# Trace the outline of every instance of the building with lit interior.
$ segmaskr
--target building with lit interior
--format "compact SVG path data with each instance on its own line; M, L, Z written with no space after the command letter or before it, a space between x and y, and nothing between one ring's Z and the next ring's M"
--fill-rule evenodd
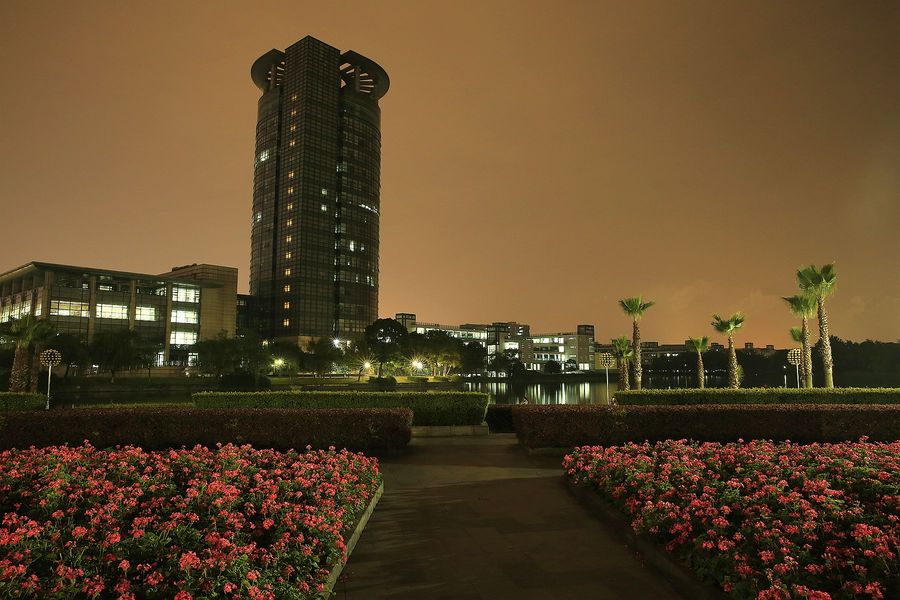
M352 337L360 334L378 317L378 301L381 137L379 101L389 89L389 76L377 63L353 51L341 51L308 35L283 51L272 49L253 63L250 77L260 91L255 145L251 237L250 292L256 322L263 337L303 341L323 337Z
M229 336L235 335L237 268L197 264L176 268L162 275L144 274L39 262L31 262L0 275L0 323L30 315L53 322L57 332L77 335L89 344L99 332L127 329L135 331L142 339L159 344L158 365L190 365L196 356L192 348L197 341L213 338L222 332Z
M423 334L436 329L467 342L478 342L485 347L489 356L499 352L514 351L528 370L543 371L547 362L556 361L565 369L583 371L593 370L595 361L594 325L578 325L575 332L532 334L529 325L513 321L478 324L469 323L456 326L418 321L415 313L397 313L394 318L406 327L407 331Z

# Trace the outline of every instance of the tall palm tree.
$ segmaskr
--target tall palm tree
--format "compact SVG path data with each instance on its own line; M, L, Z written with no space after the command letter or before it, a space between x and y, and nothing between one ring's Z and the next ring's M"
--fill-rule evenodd
M624 312L633 319L633 330L632 343L634 354L634 384L636 390L640 390L642 386L641 342L640 333L639 322L644 312L655 304L654 302L643 302L641 296L619 299L619 305Z
M630 340L626 337L622 336L611 340L613 347L613 354L616 359L619 372L619 389L626 391L630 389L629 374L629 362L634 356L634 350Z
M798 270L796 276L800 289L816 298L817 312L824 375L826 388L834 388L833 375L833 363L825 303L826 298L833 293L836 282L836 275L833 262L816 269L815 264L802 267Z
M719 332L727 336L729 357L728 362L728 383L730 388L740 388L740 383L738 373L738 366L733 338L736 331L741 328L744 322L745 318L740 312L732 314L729 318L724 319L717 314L713 315L712 326Z
M702 357L702 353L707 351L709 348L709 342L710 340L708 336L703 336L701 337L692 337L687 340L686 345L688 350L697 354L697 380L698 388L702 389L705 388L705 377L704 366Z
M9 390L13 392L23 392L28 390L32 378L31 373L32 367L31 362L30 349L33 343L48 339L54 331L54 326L49 321L38 319L31 315L18 319L13 319L4 324L0 337L4 343L15 347L14 359L10 377L10 383Z
M811 293L804 293L788 297L782 298L787 304L792 313L801 318L801 339L799 340L803 358L801 368L804 383L804 387L810 388L813 387L812 380L812 371L811 348L809 341L808 319L817 313L817 300Z
M790 327L790 336L794 342L800 344L802 349L803 340L804 338L802 327ZM807 365L806 363L805 356L803 356L799 367L799 377L805 387L806 384ZM800 387L799 382L797 387ZM811 376L811 369L810 371L810 378Z

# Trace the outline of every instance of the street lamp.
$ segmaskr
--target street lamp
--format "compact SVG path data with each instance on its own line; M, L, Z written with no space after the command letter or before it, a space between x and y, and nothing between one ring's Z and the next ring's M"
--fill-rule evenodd
M46 410L49 410L50 406L50 390L51 384L52 368L60 364L61 362L61 353L55 349L46 349L38 356L41 364L48 367L47 399L46 404Z
M601 353L598 358L599 365L603 367L605 371L606 377L606 403L609 404L609 392L608 369L614 365L614 358L612 354L608 353Z
M278 372L280 368L284 365L284 360L280 358L276 358L273 363L273 364L275 371L275 375L278 375Z
M800 388L799 371L799 365L802 359L802 353L801 349L797 348L793 348L788 351L787 358L789 363L795 366L797 383L797 388Z
M417 371L419 371L423 369L424 365L421 361L417 360L413 360L411 364L413 368Z

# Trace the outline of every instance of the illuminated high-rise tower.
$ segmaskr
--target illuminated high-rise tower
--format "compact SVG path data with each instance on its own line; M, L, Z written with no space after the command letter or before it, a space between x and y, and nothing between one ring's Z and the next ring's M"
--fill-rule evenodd
M380 178L380 109L377 101L389 90L389 76L377 63L352 51L343 52L308 35L283 51L273 49L256 60L251 69L251 79L262 92L258 103L252 216L250 286L264 337L303 340L322 337L342 338L357 335L378 317Z

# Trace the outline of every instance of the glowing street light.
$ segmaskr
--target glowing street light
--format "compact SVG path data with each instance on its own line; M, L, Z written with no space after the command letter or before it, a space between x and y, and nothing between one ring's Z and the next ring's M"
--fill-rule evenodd
M422 362L418 360L415 360L411 362L412 366L415 370L422 370L424 366Z
M341 346L341 341L339 338L335 338L333 341L333 343L336 348L340 348Z
M371 368L372 366L370 362L369 361L365 361L363 364L363 368L366 370L372 369Z

